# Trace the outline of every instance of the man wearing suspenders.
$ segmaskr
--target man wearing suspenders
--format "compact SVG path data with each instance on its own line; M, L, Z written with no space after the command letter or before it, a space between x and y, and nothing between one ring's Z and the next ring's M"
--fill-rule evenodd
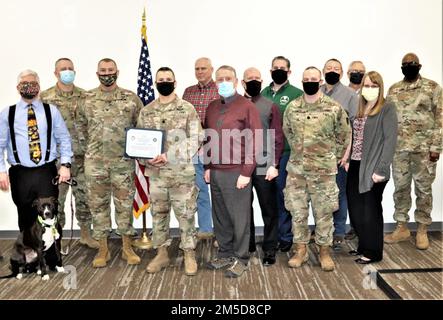
M12 197L18 212L18 221L20 232L33 225L37 217L36 211L32 209L32 204L35 199L42 197L58 197L58 187L54 178L58 177L58 184L70 180L70 166L72 154L70 136L59 110L55 106L42 103L38 95L40 90L39 77L34 71L26 70L19 74L17 88L22 98L17 104L4 109L0 114L0 189L8 192L10 184ZM59 152L62 165L58 173L56 166L57 152ZM5 149L7 153L7 160L11 167L7 173L4 157Z

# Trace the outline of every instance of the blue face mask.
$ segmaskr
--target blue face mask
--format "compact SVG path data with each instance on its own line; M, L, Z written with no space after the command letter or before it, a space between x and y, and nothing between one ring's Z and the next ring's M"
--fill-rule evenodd
M64 71L60 71L60 79L63 84L68 85L69 85L73 83L75 78L75 72L71 70L62 70Z
M218 84L218 91L219 95L225 98L227 98L233 96L235 93L234 83L229 81L224 81Z

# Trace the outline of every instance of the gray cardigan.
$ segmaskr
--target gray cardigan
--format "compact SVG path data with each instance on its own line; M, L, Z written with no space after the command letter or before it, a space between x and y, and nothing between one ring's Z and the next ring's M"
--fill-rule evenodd
M372 174L376 173L377 175L384 176L386 181L390 176L390 166L393 160L394 153L396 148L398 122L395 104L386 101L380 112L373 116L368 116L365 124L363 138L362 158L361 158L359 174L359 193L370 191L374 183L372 179Z

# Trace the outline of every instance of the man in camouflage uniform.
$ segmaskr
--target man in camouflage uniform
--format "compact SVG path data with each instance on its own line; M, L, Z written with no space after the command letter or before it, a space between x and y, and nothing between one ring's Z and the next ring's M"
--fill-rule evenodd
M348 117L344 109L336 102L318 90L321 82L321 71L314 67L308 67L303 74L303 82L304 95L290 102L283 116L283 130L291 148L291 154L287 168L288 176L285 191L285 206L292 214L292 225L296 249L293 256L288 263L290 267L299 267L308 260L307 244L310 240L310 233L308 225L309 205L310 201L316 224L315 235L315 241L319 248L319 260L324 271L332 271L335 267L329 253L329 248L332 244L334 227L333 222L333 213L338 207L338 190L335 178L338 160L342 158L345 150L350 141L350 129Z
M141 110L136 127L153 129L164 130L166 135L163 153L150 160L141 160L142 164L146 164L145 173L150 179L150 191L151 209L153 220L153 245L157 250L157 255L148 265L146 271L153 274L168 266L169 260L167 249L171 242L169 235L170 211L172 207L179 224L181 240L180 247L184 252L185 275L193 275L197 274L197 264L195 258L196 236L195 221L196 201L198 194L198 189L195 183L195 170L191 158L196 154L203 139L203 132L198 115L193 105L186 101L179 98L174 92L176 86L175 75L169 67L161 67L156 74L156 86L160 97Z
M57 106L65 122L71 136L74 155L71 171L71 175L78 183L77 187L72 187L72 192L75 198L76 218L79 224L81 232L80 243L92 248L99 248L98 242L91 237L91 231L92 217L87 203L86 194L86 185L84 173L84 153L80 147L76 128L75 115L77 107L81 99L84 99L84 90L74 85L75 72L73 62L67 58L61 58L56 61L54 73L57 79L57 84L41 93L41 98L43 102ZM59 199L58 213L59 221L62 227L65 225L65 217L64 206L69 187L67 184L59 184Z
M138 115L143 105L136 94L128 90L118 87L116 82L119 72L114 60L106 58L99 61L97 75L101 83L98 88L86 92L84 102L77 107L77 117L78 131L80 138L86 141L80 145L85 147L85 171L88 201L93 220L93 237L99 241L99 250L93 262L93 267L105 267L110 258L107 242L108 233L111 228L111 210L110 206L112 197L115 207L115 218L118 233L122 235L123 246L122 257L129 264L139 264L140 260L131 247L131 236L133 232L132 221L132 205L134 193L134 161L123 157L125 142L125 128L135 127Z
M393 162L393 175L395 188L394 195L395 210L394 218L397 222L396 230L392 233L385 236L384 241L388 243L395 243L409 239L410 232L407 226L409 219L408 213L411 207L411 180L414 180L416 200L415 220L417 224L416 247L425 251L429 246L427 234L427 226L431 224L432 199L432 184L435 179L437 162L442 149L442 89L436 82L422 77L419 73L421 66L418 56L409 52L402 59L402 70L405 77L402 81L396 83L389 89L388 96L396 105L397 109L399 124L398 140L397 147Z

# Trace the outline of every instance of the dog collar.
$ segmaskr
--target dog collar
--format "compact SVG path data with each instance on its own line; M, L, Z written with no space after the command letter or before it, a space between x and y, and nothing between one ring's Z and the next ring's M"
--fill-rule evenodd
M39 222L42 226L49 227L53 227L56 223L57 221L57 217L55 216L53 220L54 220L53 224L48 224L44 221L40 215L39 214L37 218Z
M38 220L38 222L43 226L41 227L47 228L51 228L52 233L55 238L58 239L59 235L57 228L56 229L57 218L55 215L54 220L54 221L52 225L50 225L46 223L45 222L39 214L37 218Z

